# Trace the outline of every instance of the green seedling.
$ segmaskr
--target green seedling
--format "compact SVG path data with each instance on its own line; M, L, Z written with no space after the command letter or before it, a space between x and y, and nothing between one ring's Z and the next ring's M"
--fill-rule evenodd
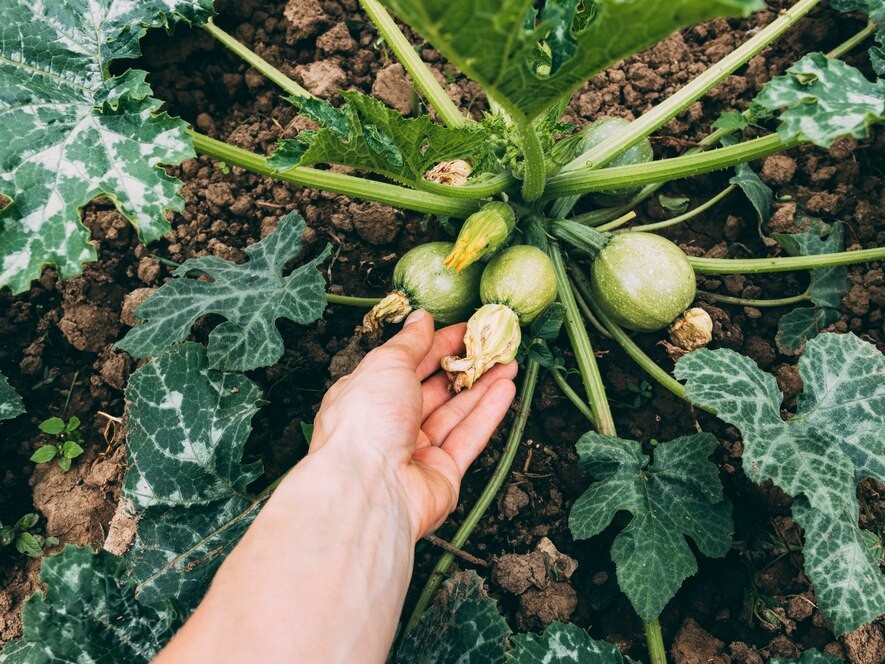
M29 459L36 463L45 463L56 459L60 468L66 473L70 468L72 460L82 455L84 451L81 445L82 437L79 430L80 421L75 415L65 422L62 418L56 417L49 418L40 423L39 427L41 431L51 436L57 437L58 442L44 445L37 449Z
M0 526L0 547L13 546L20 553L33 558L42 557L44 547L58 545L58 539L54 537L46 537L41 534L41 530L37 525L40 516L32 512L21 517L13 526Z

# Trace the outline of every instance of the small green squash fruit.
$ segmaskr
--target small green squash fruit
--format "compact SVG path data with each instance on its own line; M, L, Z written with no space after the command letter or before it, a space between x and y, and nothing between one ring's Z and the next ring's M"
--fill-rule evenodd
M557 287L553 265L546 253L533 246L519 245L513 246L498 254L484 268L480 285L480 297L484 305L469 319L464 339L466 350L465 357L449 356L442 359L441 366L448 374L454 392L471 387L486 371L496 364L506 364L515 358L521 342L520 326L529 324L556 299Z
M694 272L685 255L674 243L657 235L640 232L627 232L613 235L591 264L591 285L594 299L607 315L620 325L631 330L649 332L667 327L689 307L696 295L696 280Z
M586 126L582 131L583 137L581 153L587 153L598 145L621 132L631 123L624 118L603 117ZM603 168L625 166L651 162L654 158L654 153L650 142L647 138L643 138L627 150L605 164ZM621 205L637 194L641 187L627 187L614 190L608 190L597 192L591 195L592 202L603 207Z
M403 255L396 264L393 275L393 290L366 315L363 322L363 331L376 334L385 322L400 323L413 309L423 309L429 312L437 323L446 325L462 321L468 318L478 305L479 284L482 272L482 264L471 265L458 273L443 266L443 261L455 245L448 242L431 242L414 248Z
M556 278L553 265L546 253L535 247L527 245L515 245L496 255L488 264L482 274L480 285L480 298L484 304L504 304L517 314L521 325L528 325L555 300L557 292Z

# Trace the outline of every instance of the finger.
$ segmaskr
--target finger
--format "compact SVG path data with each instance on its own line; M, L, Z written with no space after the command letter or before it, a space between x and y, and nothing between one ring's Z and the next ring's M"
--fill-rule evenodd
M436 445L441 445L449 435L482 401L491 385L498 379L512 380L515 375L517 367L515 362L504 365L496 365L468 390L464 390L430 414L424 422L422 428Z
M462 478L470 465L485 447L497 427L506 414L516 394L516 387L510 379L498 379L490 386L480 403L473 410L451 433L440 448L452 457Z
M464 350L463 339L466 327L465 322L444 328L436 332L431 349L422 360L417 369L418 378L422 381L439 369L441 357L452 355L460 355Z
M430 314L422 310L415 310L410 314L401 330L382 346L372 352L378 357L399 357L412 368L416 370L431 349L435 335L433 331L433 320Z
M424 422L426 418L442 406L454 396L450 389L448 376L443 372L439 372L422 383L422 389L423 403L421 421Z

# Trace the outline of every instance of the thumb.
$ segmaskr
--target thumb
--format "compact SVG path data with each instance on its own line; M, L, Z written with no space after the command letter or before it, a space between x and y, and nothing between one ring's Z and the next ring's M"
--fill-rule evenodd
M387 353L397 353L405 359L413 369L417 369L421 361L431 349L434 337L434 328L432 316L424 310L415 310L408 317L401 331L381 347Z

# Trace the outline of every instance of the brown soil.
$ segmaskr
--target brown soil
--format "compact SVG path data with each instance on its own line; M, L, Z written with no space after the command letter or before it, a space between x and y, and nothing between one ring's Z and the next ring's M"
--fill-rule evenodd
M22 297L0 293L0 368L24 397L29 415L0 425L3 468L0 507L4 522L36 509L48 534L68 543L101 546L112 528L113 549L120 551L133 531L118 506L125 447L106 441L104 413L122 417L124 384L137 363L110 345L128 329L135 304L170 277L170 269L160 258L178 262L207 253L242 261L244 247L268 234L282 215L296 208L309 223L304 252L314 255L331 242L334 257L324 267L332 292L372 296L384 292L397 257L418 243L447 236L429 217L269 180L201 157L170 170L184 181L185 211L174 216L172 232L150 248L139 245L131 228L108 201L96 201L83 212L101 257L78 277L61 283L51 269ZM741 439L735 428L695 412L655 385L650 398L637 405L632 389L647 377L609 341L594 337L620 434L643 441L668 439L704 428L722 441L716 455L727 494L736 505L736 548L723 560L700 559L700 573L688 581L660 618L674 662L755 663L817 647L856 664L885 663L885 624L879 622L837 641L826 628L801 567L800 533L789 516L789 500L776 489L752 485L741 472ZM489 585L514 626L536 630L553 620L570 620L644 659L642 626L617 588L608 554L615 528L588 542L573 542L567 527L568 511L589 480L578 465L573 443L589 426L548 379L542 380L529 426L508 485L468 544L471 553L495 561ZM317 95L340 103L339 89L370 91L404 114L415 110L411 82L361 14L356 0L293 0L268 3L219 1L219 24ZM267 81L200 32L179 27L171 38L157 32L145 39L143 63L158 98L203 132L259 153L308 125ZM796 231L799 213L848 222L850 247L885 245L885 189L875 159L885 148L885 132L867 141L844 140L826 152L809 146L754 164L780 201L764 233ZM273 407L262 408L254 424L264 435L249 445L248 455L264 462L267 478L277 477L305 453L299 422L312 419L326 384L351 370L367 348L351 334L362 312L333 305L322 320L307 328L281 323L288 350L279 364L253 373ZM777 0L750 21L719 20L685 30L594 78L575 95L565 119L581 126L603 114L635 118L721 58L789 3ZM863 25L822 9L657 133L656 153L673 156L703 136L722 110L743 109L763 83L805 52L831 48ZM793 356L782 355L772 341L781 311L701 303L714 319L714 345L744 352L777 377L790 410L801 387ZM755 214L748 202L736 196L669 234L691 255L740 257L771 249L772 242L757 232ZM854 267L837 331L853 331L885 350L883 265ZM27 458L45 440L35 425L52 415L81 417L86 451L66 475L53 463L34 468ZM0 560L0 642L19 635L21 602L35 589L38 563L6 553ZM702 277L700 288L748 298L790 296L805 288L802 275ZM427 47L421 52L456 103L477 115L487 107L477 88ZM459 509L439 535L449 537L488 479L502 447L500 433L467 477ZM672 183L662 193L690 197L694 206L725 186L728 175L718 174ZM885 490L869 483L862 485L863 526L881 533L885 527ZM439 552L426 545L418 552L416 579L407 610ZM578 566L566 575L551 555L535 548L545 537ZM653 199L637 210L643 221L661 220L669 214ZM636 340L666 367L666 352L648 334ZM211 320L196 326L195 338L205 339ZM863 67L860 49L848 61Z

